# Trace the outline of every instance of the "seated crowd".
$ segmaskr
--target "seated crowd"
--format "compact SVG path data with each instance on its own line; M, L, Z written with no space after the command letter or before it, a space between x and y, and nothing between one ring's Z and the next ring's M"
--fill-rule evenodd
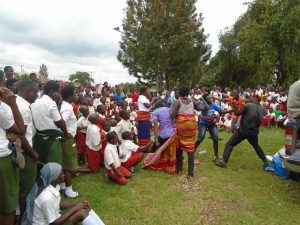
M6 66L4 72L0 70L0 140L0 179L5 181L0 183L0 220L6 225L13 224L15 210L18 206L21 224L76 224L80 221L84 224L104 224L87 202L73 203L61 202L59 190L68 198L77 198L80 194L72 189L72 179L80 173L98 173L102 166L107 178L124 186L133 173L138 172L135 166L144 159L145 152L152 151L145 159L144 167L166 171L170 173L182 174L183 150L188 153L188 176L192 178L194 170L194 153L205 137L206 131L209 131L213 143L214 155L213 159L217 165L224 166L224 160L218 156L218 130L233 131L240 127L242 110L246 104L258 102L266 111L261 122L265 127L282 126L287 122L286 109L287 95L281 87L266 87L258 85L256 90L240 88L232 89L214 86L211 92L197 86L190 91L186 88L176 91L157 93L149 92L148 87L142 87L139 93L125 88L121 91L119 86L110 87L107 82L94 87L89 84L78 88L71 84L60 85L57 81L49 81L43 85L39 84L36 74L31 74L29 80L20 80L13 78L13 69ZM17 154L22 154L26 165L19 170L17 163L11 163ZM154 130L154 142L152 146L150 129ZM265 162L263 150L261 159ZM165 149L173 149L166 154ZM256 142L253 147L260 148ZM231 150L225 161L227 163ZM179 144L174 144L177 140Z

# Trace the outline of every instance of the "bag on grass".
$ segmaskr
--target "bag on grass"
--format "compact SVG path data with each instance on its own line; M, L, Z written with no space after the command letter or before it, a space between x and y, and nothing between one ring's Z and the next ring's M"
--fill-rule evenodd
M273 162L275 169L275 171L276 175L277 175L285 179L288 179L289 177L289 170L287 170L287 169L283 167L283 159L280 155L277 155L273 156Z

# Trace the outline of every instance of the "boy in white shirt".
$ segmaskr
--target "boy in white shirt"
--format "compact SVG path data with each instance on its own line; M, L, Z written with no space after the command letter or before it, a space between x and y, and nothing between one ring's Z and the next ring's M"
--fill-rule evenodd
M143 154L141 151L151 145L151 142L149 142L149 144L142 147L140 147L134 143L133 142L133 134L130 132L126 131L122 133L122 137L123 141L121 145L120 146L120 159L123 167L127 168L128 169L132 167L132 171L133 169L133 167L140 162L143 158Z
M119 141L121 142L123 141L122 137L122 133L126 131L134 133L133 125L131 123L129 119L130 119L130 113L126 110L122 110L119 114L121 118L121 120L117 125L115 131L117 133Z
M225 118L225 122L224 123L225 129L227 132L231 131L231 124L232 122L231 117L229 114L227 118Z
M97 125L100 121L100 118L98 113L91 113L88 118L91 123L88 127L87 129L86 142L87 147L86 151L88 163L88 166L91 172L95 173L99 172L100 168L101 157L100 156L100 150L102 146L101 140L100 129Z
M114 132L108 132L107 135L107 139L108 143L105 150L104 155L104 163L106 170L107 175L117 183L122 185L126 185L126 178L132 177L131 176L131 172L121 165L121 162L119 157L118 148L117 150L118 137L116 133Z
M87 127L91 124L89 120L88 119L89 114L89 110L87 106L86 105L82 105L79 109L80 111L83 115L78 119L77 126L77 134L76 138L77 148L78 159L78 163L80 166L84 166L86 162L85 161L86 147L87 149L86 143L86 139Z
M77 131L77 119L74 113L73 108L71 104L75 99L75 87L72 85L67 85L62 89L61 94L63 100L60 111L62 118L65 122L68 134L62 143L62 165L64 170L65 176L65 196L71 198L75 198L79 196L79 194L73 191L72 186L72 172L76 171L78 168L77 156L75 148L76 144L75 143L75 138ZM64 185L62 185L62 189L64 189Z

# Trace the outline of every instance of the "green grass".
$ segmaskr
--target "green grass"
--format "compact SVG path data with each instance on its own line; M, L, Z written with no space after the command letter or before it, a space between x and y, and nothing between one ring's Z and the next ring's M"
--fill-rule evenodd
M127 224L140 225L157 224L168 225L179 224L183 225L204 224L277 224L299 224L300 218L300 190L299 183L291 180L286 180L271 174L262 171L262 163L250 145L245 141L235 148L226 169L216 167L211 160L213 153L211 140L206 138L199 148L208 150L205 155L196 154L196 158L202 160L205 164L195 167L195 176L192 181L187 181L184 176L180 177L156 171L139 169L140 173L136 174L129 180L127 186L121 186L105 179L103 167L98 175L82 175L74 180L74 189L82 194L80 200L86 199L91 203L92 207L100 216L107 225L120 225ZM273 155L283 146L284 134L283 129L262 129L259 137L259 141L266 154ZM222 132L218 134L223 139L220 143L219 149L221 154L227 141L231 134ZM188 171L185 162L184 172Z

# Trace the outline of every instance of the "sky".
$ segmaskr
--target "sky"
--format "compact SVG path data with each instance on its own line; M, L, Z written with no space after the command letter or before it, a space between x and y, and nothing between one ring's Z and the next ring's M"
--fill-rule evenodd
M127 69L122 66L116 58L119 47L119 42L121 38L120 33L114 30L115 27L121 27L122 21L124 17L125 0L50 0L12 0L8 1L0 1L0 68L9 65L13 66L16 72L21 72L21 66L25 72L29 73L34 71L38 72L39 66L43 63L47 65L50 78L57 79L68 80L69 75L78 71L86 71L91 73L96 83L107 81L111 84L117 84L123 82L134 82L135 78L129 75ZM198 0L196 5L198 13L203 12L205 33L209 34L208 43L212 45L213 54L217 52L219 47L218 38L218 33L226 27L230 27L247 8L243 5L244 0Z

